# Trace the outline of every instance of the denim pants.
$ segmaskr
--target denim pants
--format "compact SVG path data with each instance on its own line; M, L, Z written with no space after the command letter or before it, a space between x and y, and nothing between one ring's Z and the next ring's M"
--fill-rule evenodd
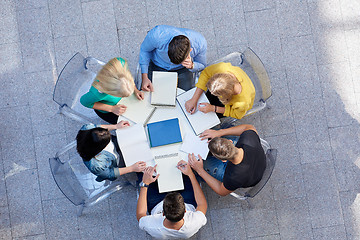
M223 180L224 173L227 165L227 161L225 162L222 161L213 156L211 156L204 160L204 170L208 173L213 177L222 182Z
M191 89L195 86L194 79L194 74L186 68L184 67L180 69L176 70L169 70L169 71L160 67L156 65L151 61L150 61L148 69L148 77L151 81L152 79L152 72L155 71L160 71L177 72L178 74L178 87L186 91L190 90Z

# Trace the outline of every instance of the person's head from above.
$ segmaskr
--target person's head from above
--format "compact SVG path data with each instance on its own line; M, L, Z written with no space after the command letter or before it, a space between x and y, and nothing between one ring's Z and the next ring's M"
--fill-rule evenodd
M211 93L213 95L218 97L221 102L225 105L229 103L231 100L233 95L240 94L242 90L241 85L236 77L236 76L231 73L217 73L212 76L207 83L206 86Z
M163 201L163 213L166 218L167 219L171 222L175 223L178 222L183 219L185 212L185 205L184 200L180 193L174 192L170 193L168 193L165 197Z
M181 64L185 59L189 57L191 49L191 46L190 41L186 36L182 35L178 35L173 38L169 44L168 49L168 55L170 59L171 62L175 64Z
M217 137L215 137L209 142L208 147L211 153L217 158L223 161L229 160L230 161L234 160L238 152L238 148L235 147L231 140L223 138Z
M128 69L128 64L126 60L124 67L121 63L117 58L114 58L104 65L97 75L95 80L92 85L98 90L104 93L117 97L127 97L131 95L134 91L135 85L133 77L131 73Z
M111 139L111 137L110 132L106 129L98 127L93 129L85 130L79 130L79 131L76 137L77 143L77 150L79 154L85 161L89 161L105 148L109 143Z

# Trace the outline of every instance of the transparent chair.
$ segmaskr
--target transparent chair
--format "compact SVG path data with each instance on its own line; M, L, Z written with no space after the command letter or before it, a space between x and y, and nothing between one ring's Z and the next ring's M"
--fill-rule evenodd
M100 119L93 110L85 107L80 103L80 97L84 94L89 91L92 83L96 76L96 74L105 63L93 57L85 57L79 53L76 53L66 64L59 75L53 93L53 99L59 106L59 112L64 115L82 123L88 123L90 122L95 123L100 121Z
M124 187L131 184L122 177L115 181L110 181L106 180L101 182L96 182L96 176L89 171L76 151L76 141L73 141L57 152L54 158L50 158L49 160L51 172L57 185L63 194L76 206L80 206L78 212L78 216L81 215L85 207L90 207L109 197L113 193L119 191Z
M269 180L271 176L276 163L277 151L276 149L271 149L269 144L264 140L260 138L262 146L266 154L266 168L264 172L263 176L259 183L258 182L255 186L248 188L242 188L238 189L231 193L229 194L232 196L240 200L245 200L251 205L249 201L247 200L250 198L254 198L264 187Z
M263 109L266 107L266 101L270 98L272 94L270 82L270 79L264 65L260 59L251 48L248 47L243 53L238 52L234 52L224 57L219 59L212 63L213 64L221 62L228 62L235 66L239 66L248 75L252 82L255 88L256 93L253 107L244 115L246 116L250 115Z

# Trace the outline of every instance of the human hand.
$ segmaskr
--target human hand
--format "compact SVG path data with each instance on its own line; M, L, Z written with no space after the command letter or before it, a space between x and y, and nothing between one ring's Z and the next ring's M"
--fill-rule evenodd
M206 130L202 133L200 134L201 140L210 139L208 142L212 139L216 137L220 137L222 135L218 132L220 131L214 130L209 129L207 130Z
M201 170L202 168L203 170L203 160L199 154L198 156L199 160L197 160L193 152L192 154L188 154L188 163L190 164L191 168L192 168L197 172Z
M145 170L146 166L146 162L142 161L139 161L137 162L132 165L131 166L132 172L141 172Z
M153 174L156 170L157 165L153 166L155 167L148 166L150 167L146 167L144 173L142 181L146 184L149 185L154 182L159 178L160 174L156 174L158 175L155 177L153 177Z
M125 112L127 107L124 105L119 104L117 105L112 106L111 111L113 113L119 116L120 115L121 115Z
M194 65L194 64L190 55L190 53L189 53L185 60L181 63L183 66L189 69L193 69Z
M192 170L191 169L191 168L187 162L183 160L182 160L178 162L177 167L182 173L188 176L190 176L194 174Z
M138 100L143 100L144 98L144 92L136 90L135 91L135 96L136 96Z
M189 99L189 100L185 102L185 107L186 111L190 113L191 114L195 113L197 106L197 100L193 98Z
M140 88L144 91L151 91L152 93L153 89L153 86L150 80L147 76L143 76L142 81L142 88Z
M214 112L215 108L216 107L210 104L205 102L206 103L200 103L198 109L200 111L204 113L213 112Z
M115 125L115 129L120 129L121 128L130 126L130 123L127 121L126 121L123 120L119 122Z

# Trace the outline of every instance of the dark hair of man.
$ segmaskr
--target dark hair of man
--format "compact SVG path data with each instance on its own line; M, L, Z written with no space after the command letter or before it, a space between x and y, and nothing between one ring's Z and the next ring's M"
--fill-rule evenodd
M170 193L168 193L165 197L163 203L163 212L166 218L167 219L172 222L178 222L183 219L185 212L185 207L184 200L180 193L174 192Z
M76 137L77 143L77 150L79 154L83 159L85 161L89 161L105 148L109 143L110 141L110 133L107 129L101 128L97 127L99 128L95 128L87 130L80 130L77 135Z
M191 46L190 45L190 41L186 36L182 35L178 35L173 38L169 44L168 49L168 55L170 59L171 62L175 64L179 64L185 60L188 55L190 51Z

